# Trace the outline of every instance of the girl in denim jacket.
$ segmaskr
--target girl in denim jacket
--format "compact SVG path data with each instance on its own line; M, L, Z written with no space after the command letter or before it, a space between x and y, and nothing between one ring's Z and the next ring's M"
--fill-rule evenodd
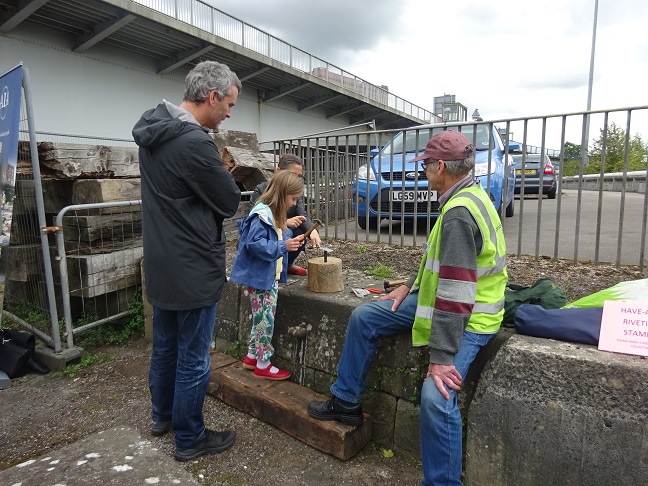
M253 369L255 378L273 380L284 380L290 376L290 372L276 368L269 362L275 350L271 344L274 328L274 321L278 292L278 283L287 281L287 255L289 251L296 251L303 243L303 234L284 241L282 231L286 229L286 220L287 210L296 204L303 193L303 183L300 177L290 171L281 171L272 177L266 190L244 220L238 222L240 234L240 240L230 276L230 281L247 286L247 292L251 300L252 318L252 327L248 344L248 350L243 366L248 369Z

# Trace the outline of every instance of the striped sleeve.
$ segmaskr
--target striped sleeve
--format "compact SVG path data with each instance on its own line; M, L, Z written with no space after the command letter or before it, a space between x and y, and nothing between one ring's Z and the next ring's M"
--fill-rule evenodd
M483 240L479 228L468 210L463 207L456 207L449 210L444 216L441 234L439 279L435 304L433 312L430 339L430 363L451 365L460 345L464 330L469 322L475 302L477 286L477 256L481 249Z

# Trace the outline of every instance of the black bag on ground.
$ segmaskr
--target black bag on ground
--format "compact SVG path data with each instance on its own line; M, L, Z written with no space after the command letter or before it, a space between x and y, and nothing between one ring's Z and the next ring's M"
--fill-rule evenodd
M12 339L8 338L5 331L0 331L0 370L4 371L11 379L23 376L27 372L28 366L28 361L30 358L30 350L15 343Z
M566 296L565 292L549 279L539 279L531 287L509 283L505 292L505 304L504 309L503 324L512 327L514 323L514 318L517 308L523 304L531 304L538 305L546 309L556 309L560 308L566 304Z
M30 369L44 375L50 371L48 367L35 359L35 336L29 332L13 330L4 330L0 329L0 369L6 373L12 379L22 376Z
M593 345L598 345L603 307L585 308L546 309L538 305L523 304L519 306L515 314L514 322L516 331L520 334L537 337L547 338Z

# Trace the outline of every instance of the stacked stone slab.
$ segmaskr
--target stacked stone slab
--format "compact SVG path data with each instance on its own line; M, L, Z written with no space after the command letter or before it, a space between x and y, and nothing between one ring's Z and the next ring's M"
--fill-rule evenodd
M107 295L106 299L98 299L95 311L101 318L124 310L133 289L141 283L140 261L143 255L141 210L139 204L130 207L108 208L69 213L63 220L73 311L85 312L78 300ZM57 213L66 206L121 201L138 201L141 197L141 185L137 147L77 144L46 141L37 143L38 155L47 225L54 225ZM44 289L44 273L40 245L40 230L37 213L35 189L29 143L20 143L13 225L11 232L7 285L8 295L28 300L42 308L49 307L45 291L33 292L35 284ZM223 131L214 135L221 157L242 190L252 190L259 183L269 179L274 171L274 156L259 153L256 134L244 132ZM234 221L248 214L250 204L242 204L237 215L225 224L227 237L238 237L238 231ZM50 251L56 288L60 295L60 271L56 256L55 240L53 233L50 237ZM58 312L62 312L62 299L57 295Z
M78 299L106 296L94 310L100 318L126 307L128 297L139 283L139 260L142 254L141 219L139 205L124 209L112 208L69 213L63 220L73 310L84 311ZM140 182L137 149L133 147L116 147L48 142L37 143L46 224L53 226L60 210L69 205L140 199ZM7 293L18 299L26 299L42 308L49 308L45 291L34 292L35 288L44 289L44 271L40 242L40 232L29 144L21 142L16 183L16 195L10 243L10 261L7 273ZM54 234L49 236L52 267L57 295L58 313L62 311L60 288L60 268L58 263Z

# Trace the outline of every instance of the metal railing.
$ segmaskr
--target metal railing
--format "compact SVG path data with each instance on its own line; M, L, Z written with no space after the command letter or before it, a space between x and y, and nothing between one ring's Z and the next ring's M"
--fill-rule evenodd
M334 65L316 57L269 34L217 9L199 0L130 0L136 3L166 15L204 31L274 60L299 71L310 75L406 114L425 122L431 122L436 116L431 112L389 92L385 88L377 86Z
M490 133L493 127L505 128L505 133L517 133L523 137L518 153L550 154L548 147L561 147L552 152L560 169L556 174L555 199L527 195L514 178L514 171L526 173L526 158L516 167L512 161L513 150L492 140L475 140L479 152L488 152L487 164L475 172L501 212L510 253L565 259L636 265L642 270L646 267L646 231L648 215L648 190L644 184L641 192L629 194L626 185L621 185L617 195L603 197L603 186L594 193L584 189L585 174L600 163L600 177L604 175L607 164L614 160L621 165L620 179L626 180L638 164L642 173L647 174L648 144L634 135L648 127L648 106L634 107L531 117L521 117L480 122ZM422 151L434 130L446 128L472 132L475 122L415 127L405 130L366 132L336 136L312 136L274 142L275 153L292 152L304 158L307 187L325 187L317 205L314 198L308 198L309 210L317 217L332 223L323 230L324 235L339 238L418 246L426 239L438 213L438 204L428 187L423 170L408 161ZM578 183L574 192L561 190L565 164L571 156L570 164L576 166ZM402 139L416 140L412 148L376 155L377 151L398 143ZM524 195L500 203L500 193L508 194L507 184ZM540 187L544 178L555 177L540 172ZM588 120L593 135L585 134ZM575 145L578 151L573 159Z
M487 122L418 127L402 131L378 131L339 135L313 136L274 142L275 155L292 151L305 161L305 202L311 215L328 222L321 235L358 241L380 241L409 246L422 246L438 213L438 203L427 187L419 166L407 162L420 152L435 129L451 128L463 131L487 154L475 174L497 202L497 191L507 194L507 187L497 188L497 181L513 169L524 171L524 166L511 166L510 150L494 138L483 139L475 127L482 127L485 134L497 134L496 125L504 125L508 134L514 126L521 135L523 152L535 140L540 140L541 153L547 146L560 147L560 168L565 169L566 142L581 130L587 116L599 135L577 163L579 184L572 190L562 190L563 169L558 175L558 189L555 199L524 195L510 201L515 213L502 218L509 252L577 261L613 262L618 266L627 264L645 268L648 191L644 183L643 192L629 192L623 185L617 193L585 189L587 158L591 164L601 161L600 177L604 175L605 163L619 157L622 162L621 179L628 180L632 176L631 164L644 163L640 173L647 174L646 159L647 147L633 138L640 130L642 117L648 118L648 106L632 108L510 119ZM74 335L96 326L129 316L128 302L139 282L139 260L142 255L139 200L64 207L58 213L55 223L58 270L54 276L55 284L61 286L54 307L49 307L49 314L59 312L57 305L62 306L68 347L74 345ZM29 219L26 234L19 225L11 236L24 247L10 249L27 251L39 241L42 230L34 218L36 200L26 192L19 192L17 204ZM40 281L43 263L35 252L20 258L25 282ZM372 228L368 213L358 217L358 208L363 202L387 215L378 228ZM42 133L33 136L43 140L57 136L64 142L75 141L107 145L109 141ZM399 143L399 137L415 148L376 156L378 149ZM29 294L28 298L46 310L50 304L44 295ZM396 196L403 193L403 181L408 181L413 201ZM622 127L620 140L614 141L615 125ZM55 347L58 336L57 328L52 338L46 341ZM379 180L381 189L373 192L369 186ZM31 185L20 183L19 191L29 189ZM508 208L500 204L500 211L509 215Z

